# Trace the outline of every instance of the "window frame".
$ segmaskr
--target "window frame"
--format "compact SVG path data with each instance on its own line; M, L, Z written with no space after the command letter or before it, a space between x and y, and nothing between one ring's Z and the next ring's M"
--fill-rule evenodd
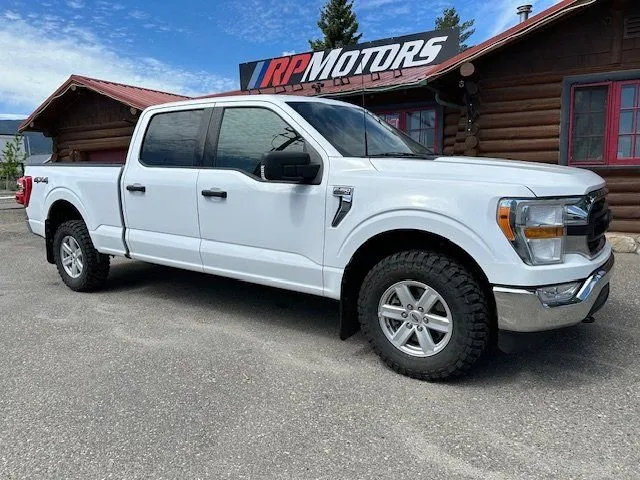
M146 121L145 129L137 151L137 159L139 164L146 168L170 168L197 169L202 167L203 154L206 138L206 134L211 120L211 116L213 111L213 107L198 105L191 108L184 108L160 111L151 114ZM157 165L145 163L142 158L143 151L152 122L156 116L183 112L188 111L203 111L193 154L193 161L192 165Z
M216 104L212 109L213 110L208 128L205 132L201 169L228 171L234 171L240 173L257 182L284 184L298 184L300 183L286 180L270 180L259 177L249 173L245 170L233 167L225 167L217 166L217 153L223 119L224 119L224 111L228 109L264 109L278 116L283 122L297 131L303 139L311 157L311 161L320 164L320 169L316 178L313 182L305 183L308 185L320 185L324 176L324 160L319 148L314 142L310 141L306 131L294 122L285 118L281 113L269 105L261 104L242 104L234 102Z
M640 70L632 70L589 74L563 77L562 88L560 147L560 165L596 170L614 170L618 169L640 171L640 159L617 159L617 150L619 113L615 109L615 105L619 105L620 84L640 82ZM606 111L604 149L604 162L573 162L571 158L572 151L573 115L574 104L573 100L575 88L609 84L609 100Z
M608 152L612 161L610 164L615 165L640 166L640 152L636 151L636 156L628 158L618 158L618 143L620 134L619 130L621 114L621 95L623 87L629 85L634 85L637 87L636 94L638 98L634 99L636 104L640 101L640 78L637 79L615 82L613 87L614 91L613 102L611 106L611 120L610 135L611 133L609 148ZM634 115L635 132L630 134L637 144L637 140L640 136L637 123L640 110L640 105L634 105L633 109ZM632 144L632 151L635 147Z
M610 103L612 96L612 92L613 82L598 82L594 83L575 84L571 88L570 109L569 140L568 163L571 166L607 166L607 161L609 149L609 143L611 123L610 118L612 114ZM603 141L603 157L602 161L575 161L573 158L573 148L574 144L573 140L574 128L575 98L576 90L580 89L596 87L602 86L608 86L604 112Z
M443 130L440 123L442 116L441 108L436 104L430 103L416 106L399 106L395 108L392 106L385 106L371 111L377 115L399 114L399 122L398 129L408 135L410 135L406 128L408 114L414 112L428 110L432 110L435 112L434 127L434 145L432 150L436 154L441 153L442 135Z

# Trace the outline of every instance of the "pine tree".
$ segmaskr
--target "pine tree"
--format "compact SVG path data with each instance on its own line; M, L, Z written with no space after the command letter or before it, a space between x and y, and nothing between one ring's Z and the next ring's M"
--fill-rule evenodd
M451 8L445 8L441 17L436 18L435 23L435 28L438 30L443 30L455 28L458 28L460 33L459 40L459 51L462 52L470 47L464 42L475 33L474 24L476 20L471 20L460 23L460 17L454 6Z
M313 40L309 40L309 44L314 51L343 47L349 45L357 44L362 36L358 31L359 25L356 19L356 15L353 11L353 0L328 0L320 12L320 19L317 24L321 31L324 35L324 39Z
M20 165L23 164L27 156L25 152L23 152L23 137L20 135L16 135L13 139L5 144L5 147L0 156L0 177L5 177L5 189L9 190L9 183L15 180L18 174Z

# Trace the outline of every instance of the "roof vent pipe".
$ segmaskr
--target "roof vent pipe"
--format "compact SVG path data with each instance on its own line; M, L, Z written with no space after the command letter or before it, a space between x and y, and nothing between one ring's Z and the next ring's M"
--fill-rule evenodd
M529 19L529 17L532 12L532 5L530 4L524 4L526 5L522 5L517 8L517 12L519 16L519 19L520 23L521 23Z

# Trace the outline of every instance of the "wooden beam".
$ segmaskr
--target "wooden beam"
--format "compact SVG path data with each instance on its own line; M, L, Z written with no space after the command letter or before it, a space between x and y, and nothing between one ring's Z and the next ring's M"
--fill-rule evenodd
M539 98L522 100L508 101L486 102L479 104L478 111L480 114L525 112L559 109L561 108L561 100L559 96L558 97L546 98Z
M554 109L535 112L530 112L526 114L520 113L504 113L486 114L482 115L478 118L477 122L481 131L486 128L488 129L506 127L522 127L546 125L560 125L561 109Z
M551 164L557 164L559 160L559 151L540 151L536 152L483 152L479 155L483 157L499 158L546 163Z
M547 150L548 151L559 151L559 138L549 138L547 139L506 140L485 140L481 142L479 147L482 152L531 152Z
M637 193L609 193L607 197L607 202L612 206L636 206L640 205L640 193L636 192Z
M610 207L613 214L614 219L636 219L640 220L640 206L623 206L615 205Z
M93 130L88 130L70 131L59 135L58 138L61 143L67 143L71 141L82 140L100 139L127 136L132 137L135 126L125 126L127 127L105 128L100 128Z
M640 177L636 177L635 179L628 179L623 181L619 181L616 179L608 178L604 177L607 183L607 187L610 193L640 193Z
M640 233L640 220L620 220L614 219L611 224L610 231L630 233Z
M490 102L511 101L544 98L560 98L562 91L562 83L558 82L549 83L534 85L529 84L511 87L507 87L496 89L486 89L481 91L481 103Z
M506 127L490 129L486 128L479 130L479 137L480 141L489 140L506 140L529 139L554 138L559 138L560 132L560 126L558 125L527 126L519 127Z

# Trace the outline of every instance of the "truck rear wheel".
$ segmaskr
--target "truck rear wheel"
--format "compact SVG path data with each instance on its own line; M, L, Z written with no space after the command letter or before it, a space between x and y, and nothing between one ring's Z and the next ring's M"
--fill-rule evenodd
M110 265L109 256L100 253L95 249L86 226L82 220L71 220L61 224L55 232L53 246L54 257L58 272L65 284L74 291L91 291L103 286L108 276Z
M397 253L382 260L370 270L362 284L357 308L363 333L379 356L394 370L409 377L425 380L434 380L459 375L470 369L488 347L490 334L490 309L482 289L470 271L457 261L443 254L417 250Z

